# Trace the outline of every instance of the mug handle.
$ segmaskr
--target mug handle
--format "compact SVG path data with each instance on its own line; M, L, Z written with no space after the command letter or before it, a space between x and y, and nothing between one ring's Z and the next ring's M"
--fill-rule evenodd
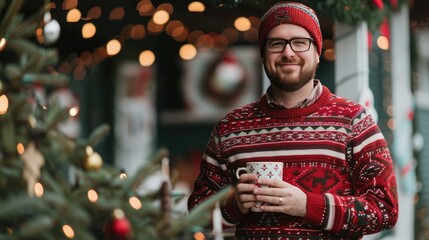
M238 180L240 177L240 172L243 171L247 173L247 168L245 167L241 167L236 170L236 176Z

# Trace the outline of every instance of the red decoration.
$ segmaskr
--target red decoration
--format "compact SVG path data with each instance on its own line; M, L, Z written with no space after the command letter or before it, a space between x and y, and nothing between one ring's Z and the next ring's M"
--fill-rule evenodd
M368 100L366 100L364 104L365 107L368 108L371 106L371 102Z
M105 234L107 238L107 239L114 240L126 240L130 238L131 234L131 224L127 218L123 217L124 218L115 218L110 221L105 227Z
M414 111L410 110L407 115L408 118L411 122L414 118Z
M414 166L412 161L409 161L407 165L406 165L400 169L400 175L403 176L407 175L413 168Z
M390 40L390 29L389 22L387 18L384 18L384 19L381 25L380 26L380 34L385 37L386 37L389 42Z
M377 7L380 11L381 10L384 8L383 1L381 0L373 0L373 2Z
M398 9L398 0L390 0L390 3L393 9L396 10Z
M370 51L372 50L373 42L373 36L371 32L369 32L367 33L368 45L368 50Z

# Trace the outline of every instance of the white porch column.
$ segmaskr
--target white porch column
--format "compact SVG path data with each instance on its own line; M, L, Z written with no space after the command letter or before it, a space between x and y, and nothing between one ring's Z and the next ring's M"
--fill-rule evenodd
M417 44L418 44L417 48L419 49L418 53L419 57L418 66L418 73L419 77L418 86L420 86L416 89L417 101L418 105L424 108L429 106L429 48L429 28L425 28L417 32Z
M399 217L398 222L394 230L395 239L414 239L414 205L413 201L416 190L416 184L412 140L413 128L411 119L409 117L409 113L413 111L413 97L411 89L411 76L410 45L409 7L403 3L401 8L391 16L390 22L391 30L391 58L392 100L394 112L394 118L393 142L391 151L397 170L397 176L399 191Z
M355 27L343 23L335 22L335 34L336 38L335 47L336 56L335 67L335 72L336 94L340 96L348 98L357 102L359 101L363 91L368 87L369 83L368 47L367 36L367 26L366 22L362 22Z

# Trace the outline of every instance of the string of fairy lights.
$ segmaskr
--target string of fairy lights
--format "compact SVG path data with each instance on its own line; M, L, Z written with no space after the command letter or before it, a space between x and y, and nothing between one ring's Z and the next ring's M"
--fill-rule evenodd
M243 39L248 42L256 43L258 39L257 35L257 31L259 24L259 18L254 16L246 17L241 15L235 19L232 26L223 30L221 33L212 32L206 33L201 30L193 30L178 19L171 19L175 8L172 3L163 3L156 6L149 0L142 0L137 2L135 8L141 17L151 17L146 25L141 23L124 25L117 35L91 52L87 51L71 54L65 59L68 59L58 64L58 72L64 74L71 74L74 80L81 80L85 78L87 68L91 68L108 58L119 54L124 47L127 39L136 40L144 40L149 35L156 36L164 32L174 40L183 44L179 50L178 55L183 60L191 60L197 55L199 51L211 50L218 51L223 51L231 44L237 42L241 34ZM78 0L64 0L62 6L56 6L53 2L46 8L51 9L57 9L60 7L67 12L66 17L66 22L71 24L81 21L85 21L81 29L82 38L87 39L93 38L97 33L97 26L90 21L99 19L102 14L103 10L101 6L95 6L89 9L85 15L78 9ZM151 66L156 60L156 54L153 50L147 49L140 52L138 62L145 67ZM108 12L109 20L113 21L124 19L126 12L125 7L117 7ZM199 1L195 1L188 4L187 9L188 13L200 13L206 10L205 5ZM43 31L37 31L38 37L40 43L44 44Z
M124 47L127 39L138 40L144 40L149 35L155 36L164 32L174 40L183 44L179 50L178 54L181 59L186 61L194 59L199 51L222 51L228 48L228 46L237 42L240 37L250 43L256 43L258 40L259 17L253 16L237 16L231 26L218 33L211 31L208 34L201 30L192 30L179 19L172 19L175 8L172 3L163 3L156 6L149 0L142 0L137 2L135 8L141 17L151 17L146 26L141 23L124 25L119 34L100 46L92 52L88 51L72 54L58 65L58 72L66 74L71 74L75 80L81 80L85 78L87 68L91 68L108 58L119 54ZM102 14L103 10L101 6L95 6L89 9L84 17L78 6L78 0L64 0L61 8L65 11L67 11L66 18L67 23L75 23L81 21L85 21L81 28L82 38L86 39L93 38L97 33L97 27L90 20L98 20ZM156 54L153 50L147 49L140 52L138 62L145 67L151 66L156 60ZM330 39L326 39L324 43L324 52L322 57L328 61L335 61L334 41ZM109 20L113 21L124 19L126 12L124 7L116 7L109 12ZM188 13L201 13L206 10L206 6L200 1L193 1L188 4L187 9ZM385 36L380 36L377 42L378 46L382 49L388 49L388 42ZM43 31L38 31L38 38L43 44ZM52 3L47 7L51 9L60 7Z
M141 23L124 25L117 35L103 43L93 51L75 52L71 54L58 64L57 71L62 74L70 74L74 80L83 80L87 74L87 70L94 67L101 62L120 53L125 46L127 40L144 40L149 35L156 36L164 32L175 41L183 44L180 48L178 54L181 59L186 61L194 59L200 51L224 51L228 46L237 42L240 37L250 43L256 43L258 39L259 16L237 16L231 26L218 33L211 31L207 33L201 30L192 30L179 19L172 19L175 8L172 3L163 3L156 6L149 0L141 0L136 3L135 9L141 17L151 17L146 26ZM48 9L43 23L36 33L37 39L42 44L50 44L58 39L61 29L56 19L51 19L49 11L54 9L58 11L59 7L66 12L66 20L67 24L82 22L81 33L83 39L90 39L95 37L97 33L97 27L92 21L100 19L104 11L101 6L93 6L84 14L78 7L78 0L64 0L61 6L57 6L53 1L44 8ZM151 66L156 60L156 53L150 49L144 49L139 55L138 62L145 67ZM326 61L335 61L334 41L330 39L325 39L323 57ZM109 20L118 21L125 17L126 11L125 7L116 7L108 12ZM188 13L203 13L207 7L200 1L193 1L188 4L187 9ZM380 35L377 40L378 47L385 50L389 49L387 36ZM2 38L0 42L0 51L6 44L6 39Z

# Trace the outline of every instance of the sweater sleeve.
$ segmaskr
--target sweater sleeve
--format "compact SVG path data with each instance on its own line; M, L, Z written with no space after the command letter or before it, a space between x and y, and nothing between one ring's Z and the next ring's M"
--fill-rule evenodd
M188 208L190 211L204 201L224 188L234 184L236 180L232 178L228 171L226 161L222 158L219 143L219 138L215 131L213 131L209 139L208 144L204 153L200 167L200 172L194 184L193 190L188 200ZM221 207L224 225L231 226L240 221L244 215L238 208L233 197L233 194L229 194L222 202Z
M372 117L363 110L360 115L353 120L353 136L349 150L348 159L351 170L351 177L353 193L347 196L328 193L323 195L311 194L307 194L308 200L312 205L308 204L306 220L312 223L317 224L325 229L339 234L352 236L362 234L372 234L387 229L393 228L397 222L398 214L398 209L397 188L395 174L393 165L386 141Z

